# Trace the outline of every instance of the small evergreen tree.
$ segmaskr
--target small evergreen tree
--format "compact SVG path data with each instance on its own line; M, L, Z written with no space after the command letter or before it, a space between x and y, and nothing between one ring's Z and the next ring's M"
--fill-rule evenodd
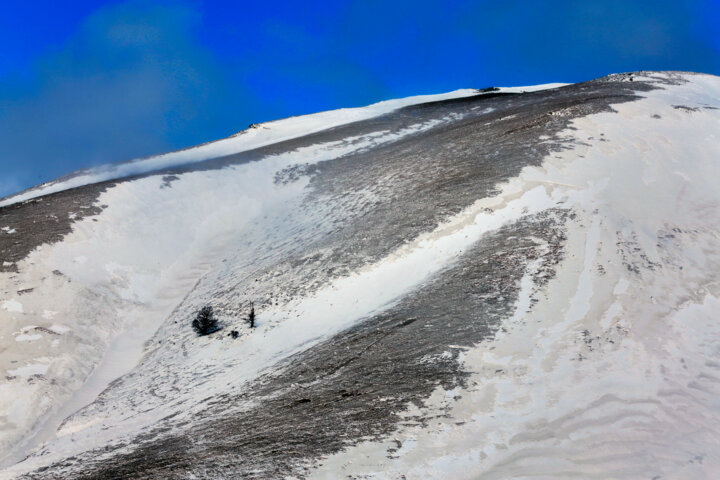
M203 306L192 323L193 329L201 336L207 335L220 329L217 319L214 316L213 308L210 306Z
M254 328L255 326L255 316L254 305L255 304L251 303L251 309L248 317L248 321L250 328Z

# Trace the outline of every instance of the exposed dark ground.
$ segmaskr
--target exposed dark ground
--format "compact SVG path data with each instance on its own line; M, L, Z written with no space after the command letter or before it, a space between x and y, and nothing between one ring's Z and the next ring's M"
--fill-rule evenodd
M130 479L213 478L280 478L289 474L300 475L316 461L362 439L385 437L401 422L398 413L410 403L421 403L439 384L448 389L462 384L467 375L456 362L457 350L448 346L471 346L491 337L513 310L521 278L542 249L542 268L551 278L554 266L561 260L568 212L552 211L511 224L485 237L447 269L384 312L292 358L248 386L243 393L218 396L208 401L202 414L186 425L169 417L135 438L122 440L39 470L26 478ZM219 299L234 292L253 298L278 298L280 288L286 297L301 295L317 285L377 260L480 199L494 194L497 184L518 175L523 166L539 165L547 154L572 146L557 136L575 118L612 109L612 104L636 100L638 92L658 88L625 75L534 93L503 95L491 94L408 107L379 118L350 124L249 152L156 173L168 176L199 169L220 168L315 144L383 130L394 130L453 113L460 117L432 129L386 145L288 173L277 181L291 181L299 175L311 175L310 188L303 209L331 208L321 233L307 236L288 257L270 259L253 272L254 284L217 285L210 291ZM99 213L94 199L107 185L88 186L0 210L0 223L24 232L43 231L40 237L21 235L10 241L0 234L0 258L16 262L38 245L59 240L72 228L68 213L85 207L88 214ZM139 368L152 369L152 354ZM102 395L114 395L111 388Z
M17 270L16 262L26 258L29 253L40 245L56 243L72 231L72 224L82 218L98 214L103 208L94 204L99 194L114 183L106 182L65 191L0 208L0 223L17 231L12 234L0 233L0 272Z

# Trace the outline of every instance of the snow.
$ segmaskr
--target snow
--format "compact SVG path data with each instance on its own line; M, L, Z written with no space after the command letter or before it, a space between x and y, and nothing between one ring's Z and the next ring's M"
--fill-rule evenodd
M45 184L37 188L12 196L0 201L0 207L23 201L43 195L98 182L156 171L160 169L188 164L254 149L353 122L364 120L385 114L406 106L427 102L463 97L477 94L475 89L464 89L437 95L424 95L380 102L366 107L341 109L279 120L264 123L227 138L190 148L156 156L134 160L126 163L95 168L82 172L66 180Z
M15 341L22 342L29 342L41 339L42 335L38 333L28 333L34 331L39 327L36 325L29 325L24 327L23 327L17 335L15 335Z
M24 201L44 195L77 187L109 180L156 171L160 169L179 166L250 150L324 130L342 125L383 115L404 107L424 103L478 95L477 89L461 89L443 94L423 95L384 101L364 107L339 109L263 123L227 138L186 149L114 165L108 165L83 171L63 181L51 182L30 190L0 200L0 207ZM513 93L537 91L565 86L561 82L527 87L502 87L500 91Z
M568 85L570 85L566 83L550 83L546 84L542 84L531 86L505 87L500 87L500 92L507 93L526 93L558 88Z
M38 334L27 334L23 333L15 336L15 340L19 342L33 341L42 338L42 335Z
M287 212L297 209L309 180L306 176L285 185L275 184L275 174L289 167L317 163L376 145L381 145L433 127L450 119L436 119L419 123L398 131L382 131L334 142L323 143L268 157L261 162L252 162L217 170L183 173L171 188L162 188L162 176L152 176L120 184L102 193L97 203L108 205L101 214L75 223L72 232L60 242L35 251L19 265L19 278L7 276L9 282L37 285L34 290L22 296L29 310L43 314L28 318L52 332L66 334L58 343L47 334L37 338L22 337L24 347L32 340L35 350L17 348L8 352L30 361L37 355L51 355L42 346L52 345L53 383L44 386L46 403L35 397L36 385L13 383L9 394L0 399L0 411L16 411L12 428L0 429L0 452L9 450L8 445L14 444L10 458L20 458L29 447L51 438L64 419L93 400L114 380L131 370L139 361L156 330L212 267L244 240L250 223L266 217L266 224L281 238L288 235ZM61 331L46 322L55 318L63 320ZM25 398L34 399L27 408L19 409ZM48 271L61 271L63 276L47 276ZM285 349L279 347L262 354L269 355ZM83 356L73 354L79 346L83 349ZM17 445L16 438L24 438L25 442ZM14 303L5 302L9 308L17 308ZM282 329L273 334L281 338ZM79 337L68 332L82 332Z
M23 304L16 300L12 299L8 300L4 300L0 305L3 309L9 312L23 313Z
M8 370L8 373L13 376L20 376L24 377L36 375L44 375L48 369L48 365L39 363L36 363L23 366L13 370Z
M324 459L312 478L424 478L491 479L516 478L717 478L720 468L717 439L720 424L718 342L720 330L716 315L720 306L720 252L715 225L720 224L719 162L720 142L720 110L701 108L690 114L671 105L720 107L720 78L692 75L689 83L647 93L644 100L614 106L618 113L602 113L575 120L567 135L584 141L575 148L549 157L541 168L527 168L518 180L530 188L540 181L555 194L566 195L578 217L569 225L566 257L553 280L543 290L531 289L533 264L529 265L515 315L505 323L506 333L462 353L463 363L473 375L451 403L441 387L421 408L409 408L406 416L421 415L431 419L426 426L401 426L392 437L413 448L387 456L396 441L366 442ZM527 309L529 294L538 301L532 309Z
M213 373L213 383L204 385L202 396L210 395L213 390L231 381L239 385L256 377L267 367L358 322L368 315L385 307L448 264L485 233L523 216L555 205L556 201L546 195L545 187L537 187L519 196L511 183L500 196L482 200L433 231L421 236L366 270L339 279L311 296L281 307L264 310L261 321L253 333L236 349L220 350L216 341L188 353L187 365L202 365L207 372L214 365L235 361L240 353L243 358L243 370L223 369ZM141 323L134 323L135 328L126 328L125 332L114 339L102 362L68 403L48 422L54 428L71 413L90 402L114 379L126 372L134 364L128 358L139 359L146 339L154 333L155 325L143 329ZM124 428L137 429L156 421L158 409L131 415L132 422L122 421L128 411L104 412L103 417L81 416L64 422L55 438L71 441L61 448L66 453L78 447L78 438L97 438L105 424L113 424L115 434ZM54 430L46 428L38 438L49 439ZM297 318L303 318L302 328L298 329ZM159 405L159 410L170 406Z
M70 332L72 329L64 325L56 324L52 324L48 329L55 333L61 335ZM43 318L48 318L48 317L44 315Z
M233 376L251 378L259 373L262 368L344 330L373 313L387 307L444 267L478 240L482 235L518 218L556 205L542 187L537 187L509 201L505 197L515 193L479 202L435 230L421 236L371 267L339 279L312 295L280 308L264 310L262 329L245 342L243 349L249 362L244 364L243 373L233 372ZM299 329L293 319L303 318L303 328ZM487 213L491 205L497 209Z
M11 461L42 444L46 455L12 467L17 472L71 455L120 435L137 432L178 407L255 378L267 367L383 310L447 266L486 234L523 216L559 206L577 214L567 227L566 254L554 277L542 289L533 283L540 261L528 264L514 313L493 340L462 350L461 360L471 375L464 388L439 389L422 405L411 405L403 415L429 418L424 426L406 423L387 441L368 440L322 460L314 478L484 478L653 478L713 478L720 468L716 431L720 431L720 364L717 360L720 250L716 226L720 224L720 194L715 183L720 176L720 110L701 108L689 113L672 105L720 107L720 79L689 75L687 83L645 93L643 100L614 106L615 111L576 119L564 134L578 142L502 185L497 195L479 200L433 230L410 241L377 262L335 280L311 294L265 310L255 332L230 346L203 339L181 359L168 359L167 369L184 365L187 378L199 367L213 373L200 393L182 389L170 402L143 397L148 411L91 408L63 421L97 397L111 381L131 370L148 350L147 342L214 264L237 252L251 224L261 221L278 238L291 235L287 212L297 212L308 178L280 186L272 182L276 173L290 166L316 163L434 127L444 120L422 123L400 132L384 132L305 148L222 170L186 173L165 190L158 175L120 184L103 193L98 201L109 206L93 221L82 219L62 242L37 251L19 265L21 280L37 286L32 292L0 304L7 313L26 313L23 320L5 314L20 347L6 345L21 361L0 367L21 376L45 375L59 382L40 393L37 384L15 382L0 385L0 414L13 415L13 427L0 423L0 450L16 444ZM419 100L408 100L279 121L220 142L120 166L115 170L77 178L87 182L133 169L151 169L237 151L375 115ZM62 336L34 334L28 328L38 325ZM47 270L63 271L63 277L44 278ZM225 368L243 357L242 370ZM77 330L95 339L84 344ZM68 183L47 188L70 188Z

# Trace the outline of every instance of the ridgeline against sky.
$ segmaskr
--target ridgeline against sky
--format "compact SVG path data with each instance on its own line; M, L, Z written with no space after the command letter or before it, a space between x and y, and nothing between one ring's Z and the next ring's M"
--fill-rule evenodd
M384 99L473 87L583 81L611 73L638 70L684 70L720 74L720 4L716 0L678 1L603 0L534 2L463 1L247 2L173 2L7 1L0 22L0 197L80 168L163 152L227 136L253 123L335 108L365 105Z

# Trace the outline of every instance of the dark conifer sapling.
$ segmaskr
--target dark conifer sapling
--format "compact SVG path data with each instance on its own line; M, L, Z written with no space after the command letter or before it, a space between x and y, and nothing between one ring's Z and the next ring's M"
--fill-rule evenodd
M255 316L254 305L255 304L251 303L251 309L248 317L248 321L250 328L254 328L255 326Z
M203 306L192 323L193 329L201 336L207 335L220 329L217 319L214 316L213 308L210 306Z

